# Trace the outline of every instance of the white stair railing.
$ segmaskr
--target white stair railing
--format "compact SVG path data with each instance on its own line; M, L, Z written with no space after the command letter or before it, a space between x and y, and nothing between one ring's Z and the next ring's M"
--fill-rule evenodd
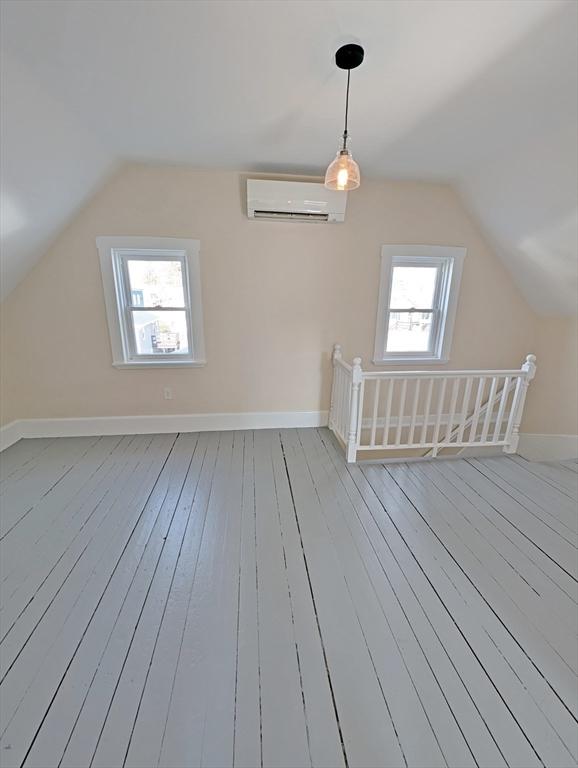
M332 358L334 371L329 420L329 426L345 447L348 462L355 462L359 451L424 449L424 456L436 457L441 448L454 448L500 446L505 452L514 453L518 447L519 431L528 385L536 374L535 355L528 355L520 369L510 370L432 371L363 371L360 358L355 358L350 366L343 360L340 345L335 345Z

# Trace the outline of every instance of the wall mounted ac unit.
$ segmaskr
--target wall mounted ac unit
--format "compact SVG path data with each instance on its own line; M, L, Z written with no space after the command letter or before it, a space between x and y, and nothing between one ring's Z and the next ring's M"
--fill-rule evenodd
M345 218L347 193L329 190L321 183L247 179L247 198L248 218L253 219L262 219L288 221L343 222Z

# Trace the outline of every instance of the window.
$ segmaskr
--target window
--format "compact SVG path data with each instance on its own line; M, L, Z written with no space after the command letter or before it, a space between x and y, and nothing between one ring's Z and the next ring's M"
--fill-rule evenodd
M196 366L205 364L200 283L199 241L162 238L99 237L97 243L99 252L114 365L120 367Z
M374 364L390 363L448 362L463 261L467 249L459 247L431 246L383 246L374 360Z

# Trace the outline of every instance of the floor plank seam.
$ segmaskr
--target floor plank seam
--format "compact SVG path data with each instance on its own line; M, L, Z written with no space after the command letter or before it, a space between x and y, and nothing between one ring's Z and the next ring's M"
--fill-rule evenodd
M301 552L303 559L315 617L318 634L322 650L326 674L329 687L339 735L345 768L349 768L349 764L338 710L328 662L326 649L321 630L314 593L311 580L307 558L304 546L294 493L282 438L281 434L279 434L285 470L291 498L295 520L299 536Z
M417 636L409 618L407 615L406 610L389 578L389 577L382 564L370 535L366 528L357 511L354 506L354 510L359 523L363 529L368 540L380 564L381 569L399 605L400 609L404 615L415 638L416 642L420 649L444 700L455 722L457 727L461 734L475 764L478 765L474 755L459 722L443 688L432 666L430 661L425 652L418 636ZM321 442L329 456L329 460L332 461L327 450L327 446L320 435ZM352 503L353 505L353 501L346 488L342 486L346 494ZM432 730L435 734L435 730L430 721L430 726ZM438 744L443 753L441 746L438 741ZM369 510L367 511L371 514Z
M520 643L518 639L496 611L494 607L484 595L466 571L438 535L431 527L426 519L410 499L394 477L391 477L412 506L420 516L432 534L438 541L449 557L471 585L499 622L512 639L519 647L528 660L528 662L534 666L541 677L545 677L543 671L538 668L534 659L530 656L525 648ZM556 649L552 648L553 652L557 653ZM561 657L562 662L567 662ZM523 613L517 605L516 607Z
M27 750L22 763L24 765L36 738L57 695L69 669L74 659L75 654L87 632L93 617L105 594L108 586L129 544L132 537L132 533L128 539L115 566L108 579L106 585L92 614L91 619L85 628L65 671L58 685L41 721ZM169 459L177 439L176 436L158 473L154 483L142 506L139 516L132 529L134 531L143 515L148 502L153 493L159 478Z
M517 526L492 503L488 502L494 511L507 523L529 542L529 544L536 548L558 568L562 571L574 582L578 583L575 577L570 573L546 551L541 547L529 536L520 528ZM475 492L477 491L470 484L465 481L468 486Z
M511 715L512 719L528 743L531 749L535 754L541 765L544 765L536 750L511 709L509 705L503 697L501 692L490 674L462 630L436 588L433 584L409 545L406 541L406 546L409 550L419 568L427 580L456 627L469 649L473 657L474 657L505 707ZM398 529L398 532L404 541L405 539ZM391 520L396 528L395 521Z
M159 553L153 574L143 602L142 606L129 648L126 654L127 659L139 624L160 562L164 551L166 542L169 536L173 521L177 513L182 495L186 482L198 445L197 441L186 470L183 476L183 479L178 497L175 502L174 509L166 536L164 537L163 544ZM146 673L131 731L123 761L123 766L125 765L129 752L144 693L148 680L153 658L155 654L160 633L167 607L167 602L165 602L163 608L162 614L159 622L151 655L151 660ZM172 573L169 591L173 584L176 571L187 529L189 524L192 507L191 503L186 525L180 543L179 550Z
M423 603L410 580L396 553L390 548L386 537L375 519L373 511L369 508L369 513L376 524L386 545L390 549L392 556L422 611L455 672L479 717L503 761L503 766L507 765L506 759L484 715L479 708L477 702L472 696L470 688L457 668L450 652L441 638L435 626L431 623L431 619L424 607ZM355 474L357 468L346 466L344 471L348 474L359 492L364 497ZM395 528L395 526L381 500L365 477L365 479L377 503ZM437 594L426 575L422 574L451 620L451 615ZM461 636L460 629L456 625L456 629ZM364 477L361 468L359 473ZM404 541L401 535L400 540ZM410 552L410 557L414 555Z

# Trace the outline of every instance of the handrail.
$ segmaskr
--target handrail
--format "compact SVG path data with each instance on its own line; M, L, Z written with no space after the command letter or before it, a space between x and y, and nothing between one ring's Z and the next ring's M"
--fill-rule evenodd
M418 371L362 371L363 379L374 379L378 378L382 379L397 378L407 379L418 378L454 378L484 376L488 377L497 376L523 376L524 372L520 369L502 370L483 370L485 369L474 370L464 369L466 370L446 371L435 370L429 371L422 370Z
M516 452L519 438L519 430L527 389L536 372L535 355L528 355L520 369L443 371L363 371L361 358L354 358L351 365L343 361L341 347L335 344L332 357L334 372L329 419L329 426L346 448L348 461L355 461L359 451L374 451L378 449L428 449L424 456L436 456L441 447L500 446L507 452ZM365 401L368 405L367 412L363 411Z
M353 370L352 369L352 366L344 361L344 360L340 358L336 358L338 359L335 359L335 365L338 365L349 371Z

